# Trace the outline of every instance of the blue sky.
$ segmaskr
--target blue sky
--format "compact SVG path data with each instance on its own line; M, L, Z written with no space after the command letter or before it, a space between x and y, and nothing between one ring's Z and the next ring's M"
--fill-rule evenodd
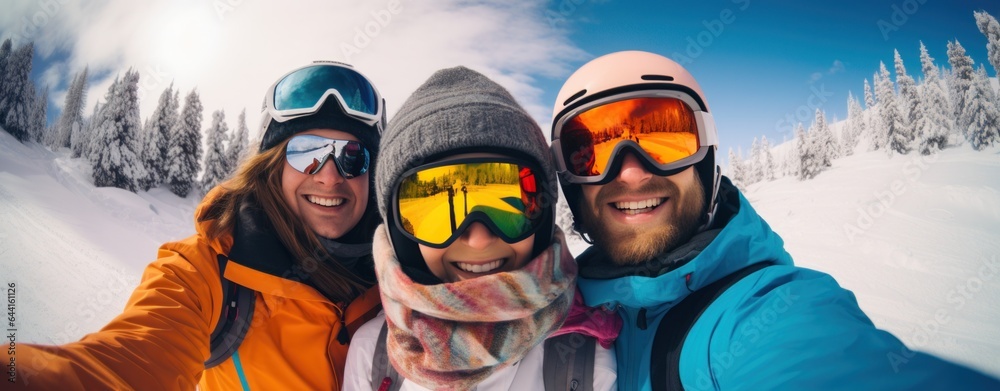
M677 2L654 1L642 2L566 0L549 5L560 25L569 30L569 39L582 49L595 56L625 49L645 50L668 56L684 64L702 86L719 127L723 154L731 146L747 150L754 136L766 135L773 143L791 135L789 116L808 125L814 118L810 103L826 111L828 120L834 117L845 118L848 91L863 98L863 79L872 77L882 60L893 74L893 49L898 49L909 74L920 78L919 45L921 39L937 64L947 66L946 42L957 39L977 64L985 63L989 76L996 76L986 57L986 40L975 25L973 10L983 10L1000 17L1000 1L963 1L949 2L932 0L807 2L801 1L729 1ZM561 83L560 79L544 86L546 100L553 101ZM731 11L730 24L722 23L719 16Z
M946 42L957 39L977 64L986 62L986 40L974 24L973 10L983 10L1000 17L1000 2L986 0L947 2L938 0L856 1L827 2L732 0L699 2L592 0L441 0L432 2L409 0L353 0L349 1L291 0L287 2L175 0L95 0L90 2L14 0L0 16L0 37L15 37L15 45L31 39L36 43L36 61L33 74L39 85L50 85L50 121L55 120L71 77L85 66L91 67L86 115L98 99L102 99L114 76L131 67L140 72L141 117L149 116L161 91L172 84L184 94L196 87L205 106L203 126L207 127L213 110L226 110L230 130L240 110L247 109L247 121L254 135L263 91L281 74L315 59L332 59L351 63L373 80L387 100L390 118L414 89L439 68L462 65L478 70L507 87L547 132L552 104L563 81L578 67L599 55L622 50L647 50L681 61L700 82L719 126L722 154L730 147L748 149L754 136L766 135L772 144L790 136L793 125L800 120L808 127L817 106L831 119L845 117L848 90L861 96L865 77L870 79L882 60L892 69L893 49L899 49L909 73L919 78L919 41L923 41L938 64L947 66ZM994 77L995 70L987 64L987 73Z

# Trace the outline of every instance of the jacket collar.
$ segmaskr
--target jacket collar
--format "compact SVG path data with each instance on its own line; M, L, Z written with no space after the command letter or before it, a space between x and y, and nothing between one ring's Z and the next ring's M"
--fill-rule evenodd
M616 267L623 271L610 274L607 266L598 267L605 256L592 247L578 258L583 265L578 282L588 306L622 306L640 308L649 308L661 305L672 306L692 292L748 265L764 261L771 261L777 264L792 264L791 256L784 249L782 240L753 209L745 197L724 177L720 187L720 209L729 211L718 216L716 224L713 228L699 234L686 244L636 267Z

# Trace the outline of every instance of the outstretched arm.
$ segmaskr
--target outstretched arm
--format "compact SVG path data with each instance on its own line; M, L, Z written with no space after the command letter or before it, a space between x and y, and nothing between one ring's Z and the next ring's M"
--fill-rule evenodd
M207 245L191 238L182 242L166 244L159 249L158 259L146 268L139 286L134 290L123 312L98 332L86 336L78 342L58 346L18 345L17 378L14 389L49 389L72 390L107 389L164 389L193 390L200 379L209 350L209 337L214 314L218 312L213 299L221 296L217 265L213 253Z
M720 298L722 306L713 305L698 324L707 319L718 322L713 328L697 324L688 338L710 339L709 351L685 350L681 358L682 381L687 389L849 389L853 390L924 389L1000 389L1000 381L973 370L924 353L912 351L890 333L877 329L859 307L853 293L840 287L829 275L809 270L775 267L748 278L732 288L753 286L735 291L736 295Z

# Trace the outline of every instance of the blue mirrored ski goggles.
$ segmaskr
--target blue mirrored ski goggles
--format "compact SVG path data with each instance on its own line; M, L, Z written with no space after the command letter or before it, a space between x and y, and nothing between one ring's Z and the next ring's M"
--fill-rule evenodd
M346 64L331 62L312 64L295 70L287 74L270 87L265 98L265 108L271 118L278 122L283 122L296 118L316 113L329 97L335 97L347 115L360 120L370 126L374 126L382 120L384 108L384 102L372 83L364 76Z

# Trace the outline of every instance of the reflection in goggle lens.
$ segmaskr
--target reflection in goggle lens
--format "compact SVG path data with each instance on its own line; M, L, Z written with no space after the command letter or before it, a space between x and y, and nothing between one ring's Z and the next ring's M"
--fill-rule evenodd
M318 104L328 90L336 90L343 99L342 104L347 108L371 116L378 114L379 99L372 85L356 71L345 67L328 65L318 65L304 68L286 76L275 85L273 100L275 109L280 111L312 108Z
M636 143L659 164L669 164L693 155L697 152L699 144L697 123L691 109L683 101L673 98L635 98L610 103L592 108L566 121L559 135L561 150L565 165L570 173L577 176L601 176L611 160L611 153L619 143L629 141Z
M469 162L448 162L443 165L433 165L415 169L406 174L397 189L396 200L400 227L412 238L426 245L439 246L448 244L467 218L475 218L490 224L497 235L509 242L519 241L531 234L536 227L541 216L540 193L536 182L534 169L509 162L484 161L473 159Z
M348 179L362 175L367 172L370 158L368 150L359 141L333 139L312 135L298 135L289 140L286 149L286 160L291 167L303 173L314 175L331 156L341 175Z

